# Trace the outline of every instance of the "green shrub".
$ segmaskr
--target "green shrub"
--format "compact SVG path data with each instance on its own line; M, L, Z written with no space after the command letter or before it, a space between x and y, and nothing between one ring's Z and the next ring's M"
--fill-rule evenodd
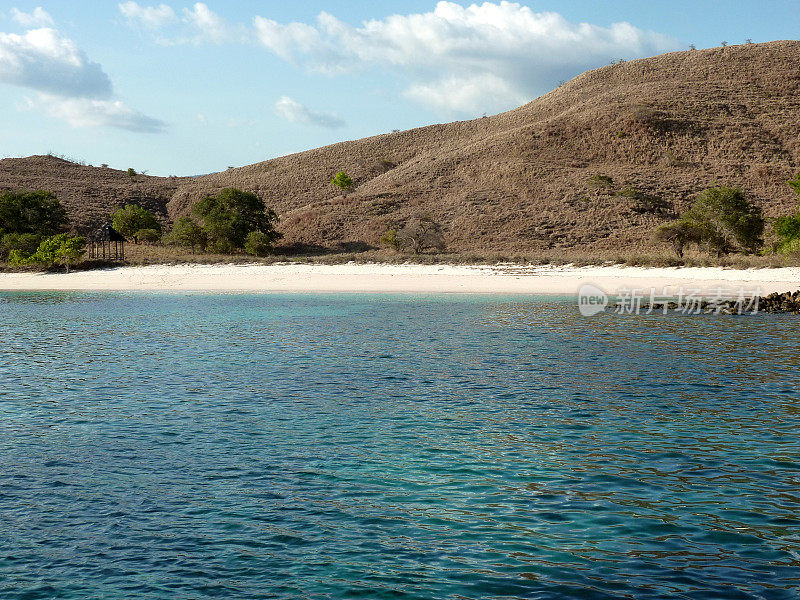
M0 240L0 261L8 261L12 252L16 252L18 256L28 257L35 252L42 240L42 236L37 234L27 233L22 234L16 233L11 233L3 236Z
M739 188L717 187L708 189L702 192L690 210L683 215L682 219L692 223L702 231L702 242L709 250L720 256L738 248L748 252L756 252L763 244L764 221L761 209L750 202Z
M255 256L262 257L272 254L273 248L273 240L270 236L260 231L253 231L246 237L244 248L247 253Z
M353 180L344 172L340 170L334 177L331 182L335 186L341 189L345 197L354 184Z
M143 242L149 244L157 242L161 239L161 234L160 230L154 229L141 229L134 234L134 238L139 242Z
M190 247L194 254L196 248L200 248L202 252L205 250L208 242L208 238L204 230L195 221L188 217L183 217L176 221L168 237L169 242L182 247Z
M384 233L381 237L379 241L383 245L398 251L401 249L401 243L400 239L396 230L391 229Z
M274 211L266 208L263 201L255 194L232 188L222 189L216 197L207 197L199 202L193 209L194 214L203 220L203 228L212 247L218 252L229 253L244 246L247 236L252 232L257 231L267 235L271 244L283 237L274 229L278 218Z
M138 205L133 204L129 204L115 212L112 218L112 226L121 234L126 238L130 238L137 242L139 241L137 235L139 231L146 230L152 230L161 231L161 225L152 213Z
M612 187L614 183L612 178L610 176L599 174L597 174L589 179L589 184L595 187L602 188L607 188Z
M49 268L57 264L64 265L69 274L70 265L79 260L83 254L83 249L86 241L81 237L72 236L68 234L60 234L44 239L40 244L35 253L25 259L19 250L12 252L12 264L34 264Z
M0 237L9 234L35 234L43 237L54 235L63 231L68 223L66 212L53 193L42 191L26 192L11 191L0 194Z

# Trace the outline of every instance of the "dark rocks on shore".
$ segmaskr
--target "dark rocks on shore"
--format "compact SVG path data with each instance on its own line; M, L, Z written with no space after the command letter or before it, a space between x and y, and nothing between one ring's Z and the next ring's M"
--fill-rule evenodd
M800 290L793 292L787 292L782 294L774 293L759 299L759 311L769 313L783 313L800 314Z
M776 314L800 314L800 290L794 292L774 293L756 299L752 298L747 299L710 301L706 300L699 300L692 303L685 302L680 304L673 301L642 304L641 309L647 312L670 311L678 311L690 314L750 314L758 312Z

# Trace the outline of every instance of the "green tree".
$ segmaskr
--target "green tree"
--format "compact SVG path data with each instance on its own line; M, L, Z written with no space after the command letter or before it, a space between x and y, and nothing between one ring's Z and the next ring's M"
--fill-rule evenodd
M15 261L27 264L37 264L48 268L58 264L65 266L68 274L70 270L70 265L77 261L81 258L85 244L84 238L80 237L72 236L68 234L61 234L49 237L42 241L34 254L27 258L21 260L19 254L15 254Z
M273 250L273 240L270 236L260 231L251 231L248 235L245 241L244 248L247 253L255 256L262 257L272 254Z
M333 185L341 189L344 196L346 197L347 194L353 186L354 184L353 180L344 172L340 170L334 177L331 181Z
M29 256L35 252L42 240L42 236L37 234L27 233L22 234L14 233L4 235L0 240L0 261L7 261L12 252L15 252L17 256Z
M46 191L36 191L30 192L11 191L0 194L0 237L6 234L35 234L43 237L54 235L63 231L68 223L66 211L57 199L54 194Z
M678 258L683 258L686 246L693 244L700 244L702 240L703 230L697 224L685 219L680 220L662 225L656 230L655 235L656 240L669 243L671 244Z
M800 246L800 213L793 216L783 216L776 219L774 225L774 230L778 240L774 250L781 253L796 252L799 244ZM800 173L794 179L787 182L800 197Z
M216 197L206 197L194 206L193 213L203 220L203 227L215 250L222 252L229 252L235 249L243 248L248 234L255 231L265 234L271 244L283 237L276 230L277 215L271 209L267 209L263 201L256 194L233 188L222 189Z
M764 220L761 209L750 202L739 188L715 187L703 191L691 208L681 218L702 230L702 243L711 251L715 252L719 256L729 253L738 247L748 252L756 252L763 244Z
M183 217L176 221L169 236L169 241L177 245L191 248L194 254L196 248L200 248L203 252L207 246L208 238L205 232L195 221L188 217Z
M147 244L152 244L158 242L161 238L161 232L156 229L141 229L134 234L134 239L138 242L143 242Z
M112 226L120 233L127 238L131 238L138 242L138 235L138 231L151 229L161 232L161 225L152 213L138 205L133 204L129 204L115 212L112 219Z
M132 180L136 178L137 172L132 168L128 168L127 170L127 174Z

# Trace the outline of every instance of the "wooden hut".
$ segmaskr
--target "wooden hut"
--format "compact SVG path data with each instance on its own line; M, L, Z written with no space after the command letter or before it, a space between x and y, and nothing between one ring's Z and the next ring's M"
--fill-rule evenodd
M107 222L103 226L90 236L90 257L93 259L101 259L113 261L124 261L125 257L125 245L126 239Z

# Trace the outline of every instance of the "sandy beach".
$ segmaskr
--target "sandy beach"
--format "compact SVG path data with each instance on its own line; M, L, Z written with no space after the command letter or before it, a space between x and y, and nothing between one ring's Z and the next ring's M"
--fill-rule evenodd
M689 289L709 294L721 289L732 292L742 289L764 293L783 292L800 288L800 268L758 269L742 270L718 268L652 268L613 266L593 267L556 266L474 266L357 264L340 265L286 264L266 265L165 265L117 268L64 274L52 273L0 273L0 291L191 291L204 292L323 292L412 293L577 294L582 285L591 284L611 294L627 289L666 291L672 293Z

